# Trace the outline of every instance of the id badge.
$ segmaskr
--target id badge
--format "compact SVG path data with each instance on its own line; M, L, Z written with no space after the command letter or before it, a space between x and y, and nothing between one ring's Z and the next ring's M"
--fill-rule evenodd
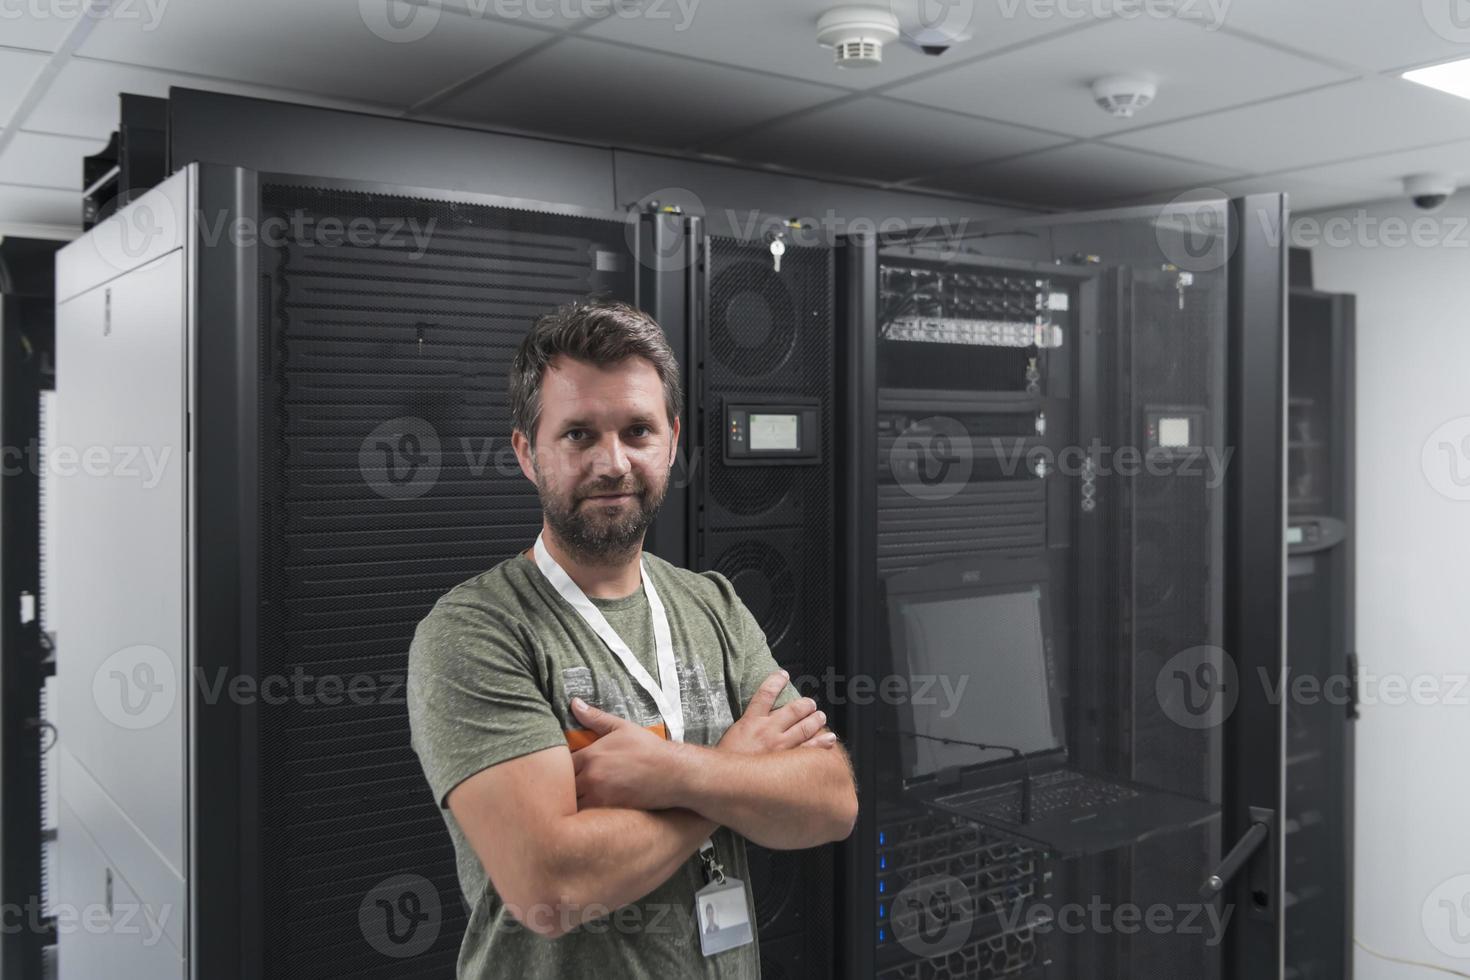
M749 917L745 886L740 880L726 877L722 883L717 882L707 885L696 893L695 909L703 955L707 957L751 943L754 939Z

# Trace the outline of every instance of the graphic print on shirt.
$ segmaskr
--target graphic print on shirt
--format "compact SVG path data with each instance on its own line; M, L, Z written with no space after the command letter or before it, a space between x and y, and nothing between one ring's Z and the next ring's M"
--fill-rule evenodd
M733 723L730 706L723 684L716 686L710 684L702 663L679 660L676 665L680 686L686 730L685 740L694 744L715 745Z
M608 676L594 677L589 667L579 666L562 669L563 682L568 704L573 697L579 697L588 704L623 719L631 720L662 738L667 738L667 731L657 711L645 694L625 687L621 678ZM565 732L569 748L574 752L591 744L599 738L598 734L580 725L568 709L567 721L570 727Z
M667 730L651 698L630 678L615 676L594 676L587 666L563 668L562 674L567 700L578 696L588 704L621 718L632 720L663 738L667 738ZM685 726L685 741L708 746L716 744L733 721L729 704L723 686L711 686L702 663L692 663L676 655L676 669L679 679ZM569 746L573 752L590 744L600 736L581 726L573 717L568 717L570 728L565 732Z

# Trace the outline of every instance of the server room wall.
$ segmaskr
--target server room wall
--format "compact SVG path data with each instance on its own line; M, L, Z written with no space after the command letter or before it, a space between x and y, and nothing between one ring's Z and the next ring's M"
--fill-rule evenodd
M1464 834L1464 815L1470 811L1470 788L1462 778L1464 745L1470 744L1470 715L1455 684L1466 672L1464 597L1470 589L1465 553L1470 537L1470 442L1470 389L1464 377L1470 349L1464 311L1470 304L1463 247L1389 248L1383 239L1356 236L1312 249L1316 288L1357 294L1356 465L1357 586L1356 627L1363 701L1356 724L1355 933L1364 944L1411 959L1446 962L1426 934L1427 923L1463 928L1464 910L1457 906L1470 865L1470 838ZM1404 200L1305 217L1323 230L1333 218L1384 229L1390 217L1411 224L1425 215ZM1407 975L1401 968L1355 950L1356 980L1380 980ZM1437 219L1449 235L1470 208L1470 193L1453 196ZM1435 693L1423 707L1412 693L1416 680ZM1396 698L1387 678L1407 678L1403 699Z

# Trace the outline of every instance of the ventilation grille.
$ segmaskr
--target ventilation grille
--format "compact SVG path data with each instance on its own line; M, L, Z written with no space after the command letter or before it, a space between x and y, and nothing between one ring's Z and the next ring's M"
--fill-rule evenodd
M412 749L402 685L414 627L443 592L528 546L541 523L537 497L510 455L506 374L512 354L535 316L594 293L630 300L632 267L621 223L507 209L271 185L263 191L262 227L290 229L285 235L261 236L261 456L264 534L261 552L260 675L357 678L367 697L261 702L259 739L265 972L270 978L452 977L465 919L450 840ZM364 938L357 914L364 895L386 879L403 874L421 875L437 890L443 912L437 942L416 956L395 959Z
M946 499L928 500L916 497L899 484L885 484L878 487L878 568L882 577L947 559L968 556L1017 557L1038 552L1046 543L1044 480L1019 479L995 482L971 483Z
M835 63L842 66L851 66L855 63L862 65L876 65L882 62L882 44L875 40L859 38L840 42L834 45Z
M713 568L728 578L756 619L770 645L779 646L784 642L792 626L799 599L796 577L788 557L776 548L758 540L743 540L720 552Z
M1095 101L1103 110L1114 116L1122 118L1130 118L1139 110L1147 107L1154 100L1151 94L1141 93L1123 93L1097 97Z
M828 249L789 246L777 274L768 248L762 244L721 237L711 237L706 374L711 389L738 386L784 390L813 395L830 392L833 379L832 260Z

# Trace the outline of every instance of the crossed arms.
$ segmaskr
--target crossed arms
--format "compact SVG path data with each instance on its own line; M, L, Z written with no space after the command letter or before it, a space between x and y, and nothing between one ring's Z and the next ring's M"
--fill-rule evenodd
M449 807L509 911L536 933L552 939L647 895L677 871L719 825L770 849L800 849L846 838L857 817L857 800L848 758L811 699L801 698L773 711L772 705L787 679L778 671L763 682L743 715L713 748L668 741L630 722L573 700L573 712L584 726L600 734L596 742L572 754L566 747L550 748L495 765L468 778L448 794Z

